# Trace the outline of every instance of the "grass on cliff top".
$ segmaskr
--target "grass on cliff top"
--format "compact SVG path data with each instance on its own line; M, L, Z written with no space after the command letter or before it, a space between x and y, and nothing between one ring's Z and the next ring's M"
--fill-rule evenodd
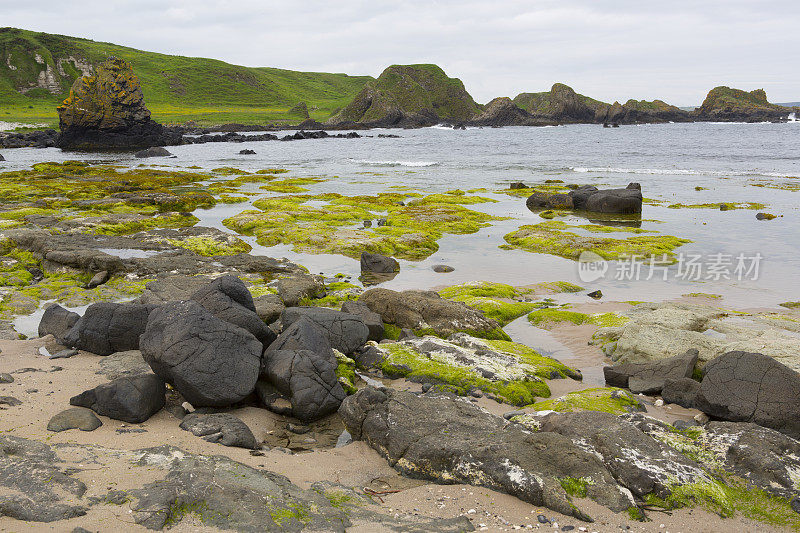
M372 77L366 76L351 76L344 74L300 72L266 67L253 68L233 65L213 59L184 57L144 51L109 43L97 42L86 39L0 27L0 100L3 104L0 114L0 120L15 122L40 122L55 126L58 121L55 107L66 97L73 82L81 73L68 58L72 57L96 65L112 55L130 62L142 85L146 103L156 121L167 123L194 120L203 125L227 123L260 124L277 121L296 123L306 118L290 110L300 102L306 102L311 118L323 120L348 103ZM55 74L60 91L55 95L36 87L23 95L17 89L35 86L39 75L48 65ZM36 53L42 58L43 64L35 62ZM17 70L7 68L7 58ZM58 67L66 73L60 76Z

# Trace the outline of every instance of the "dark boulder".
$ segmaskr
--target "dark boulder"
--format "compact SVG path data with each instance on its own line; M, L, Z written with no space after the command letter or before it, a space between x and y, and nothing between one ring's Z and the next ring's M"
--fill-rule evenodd
M454 271L455 269L454 267L447 265L439 264L441 265L434 265L432 268L433 271L437 273L449 273Z
M108 302L101 302L90 305L84 314L75 324L63 339L65 345L90 352L99 355L108 355L121 351L134 350L139 348L139 338L146 328L149 316L155 306L149 305L112 303Z
M636 214L641 213L643 199L640 186L636 183L631 183L624 189L616 189L598 190L593 187L585 187L574 190L568 193L572 198L574 209L600 213L619 214Z
M800 439L800 374L772 358L763 354L738 351L732 351L724 354L710 361L705 367L700 390L695 399L696 408L715 418L737 422L750 422L777 430L796 439Z
M58 343L63 344L66 335L79 320L81 315L65 309L57 304L52 304L45 309L38 327L38 333L39 337L43 337L49 334L53 335Z
M89 408L103 416L131 423L140 423L145 421L164 407L166 390L163 380L154 374L146 374L132 377L122 377L88 390L70 399L70 405Z
M398 272L400 268L399 262L393 258L379 254L375 254L366 252L362 252L360 262L362 272L375 273L391 273Z
M661 395L665 403L670 403L679 405L686 408L695 408L695 400L701 386L699 382L690 378L669 379L669 378L665 380Z
M257 153L253 150L249 149L244 149L240 151L239 150L239 155L254 155Z
M283 311L281 320L284 328L290 326L303 316L321 327L327 334L331 347L345 354L349 354L366 343L370 335L370 331L361 316L336 310L318 307L290 307ZM372 313L372 315L378 316L378 321L380 321L378 314ZM368 312L369 308L361 304Z
M172 156L173 154L164 148L162 147L153 147L143 150L139 151L135 153L135 158L140 158L163 157Z
M331 350L319 352L307 350L269 350L265 357L264 377L282 394L289 400L292 406L292 415L302 421L315 420L336 411L346 395L336 375L337 361Z
M181 422L180 428L190 432L196 436L200 437L207 441L221 444L225 446L252 449L256 449L258 445L257 440L248 426L238 418L228 413L220 413L204 414L192 413L185 416Z
M257 314L255 304L251 294L244 283L237 276L227 275L216 279L193 294L191 300L197 301L207 310L222 320L238 326L248 331L256 337L265 347L275 340L276 335Z
M653 395L661 392L667 379L691 378L699 354L696 349L691 349L685 354L650 363L625 363L609 366L603 368L606 384L617 387L628 388L634 393L640 393Z
M318 324L305 317L300 317L289 325L284 327L283 331L264 353L264 360L268 358L270 352L277 350L308 350L320 353L326 353L332 349L331 343L328 333Z
M1 153L0 156L0 161L5 161L5 159Z
M153 311L141 339L141 353L156 374L172 385L195 407L208 406L227 406L242 400L254 390L259 371L263 345L248 331L216 317L195 301L168 303Z
M278 294L284 303L286 307L294 307L300 305L303 299L307 298L311 299L325 296L324 284L321 277L317 276L303 274L279 279L276 284Z
M359 316L367 327L369 332L368 339L374 341L378 342L384 338L384 325L380 315L370 310L368 306L361 302L349 300L343 303L341 307L342 312Z

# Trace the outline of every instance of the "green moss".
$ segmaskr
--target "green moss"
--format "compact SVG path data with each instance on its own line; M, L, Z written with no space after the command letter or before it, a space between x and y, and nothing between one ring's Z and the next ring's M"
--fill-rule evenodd
M354 394L357 390L354 384L356 383L356 372L355 374L356 365L354 360L337 351L334 351L337 361L336 375L340 384L348 395Z
M409 202L409 205L451 204L468 205L482 203L496 203L497 200L485 197L473 196L465 196L463 191L457 191L461 194L456 194L452 191L444 194L433 194L420 198L414 199Z
M677 483L669 487L670 495L663 499L651 494L645 498L648 505L670 509L698 506L706 510L717 514L724 518L739 516L776 526L800 530L800 516L792 510L789 500L768 493L760 489L748 486L744 480L730 475L722 480L703 481L692 483Z
M256 236L258 243L267 246L287 243L297 252L324 253L338 254L358 258L363 251L382 254L410 260L422 260L438 250L437 241L445 234L466 234L476 232L498 218L453 204L427 203L420 205L398 205L404 195L384 193L373 196L346 197L330 193L323 195L294 195L258 199L253 205L260 211L248 210L222 222L228 227L242 234ZM363 228L362 221L385 217L389 223L384 226ZM308 200L323 200L331 202L323 206L307 205Z
M702 298L713 299L722 299L722 296L718 294L705 293L699 292L689 293L681 295L687 297Z
M397 340L401 332L401 328L392 324L384 323L384 338L392 340Z
M307 524L311 522L311 517L309 509L307 506L297 503L290 503L287 508L276 509L271 511L270 514L274 522L280 527L288 527L290 524L295 526L299 524Z
M561 309L544 308L531 312L528 316L529 321L535 326L547 329L557 324L567 322L576 325L591 324L603 327L612 327L621 326L627 323L630 318L614 313L607 313L587 314Z
M558 398L541 401L534 404L533 408L540 412L550 410L560 412L591 411L598 411L616 414L623 414L635 410L640 405L638 400L628 391L612 387L600 387L587 389L570 393Z
M527 405L533 402L536 397L546 397L550 395L549 386L531 374L530 379L524 380L492 381L483 377L471 368L449 364L429 358L401 343L391 343L380 346L387 356L380 366L381 370L388 375L436 383L438 387L464 396L474 389L493 394L508 403L515 405Z
M121 222L102 222L95 225L90 229L92 233L107 235L126 235L157 228L172 228L189 227L194 225L200 220L192 215L186 215L179 213L172 213L168 215L144 218Z
M215 516L222 516L210 509L205 501L198 501L188 502L178 499L176 499L168 510L168 514L164 524L164 528L168 529L180 523L187 515L191 515L197 518L201 523L206 524L210 523Z
M585 498L587 495L588 486L594 484L591 478L583 477L579 478L569 477L559 479L561 485L569 496Z
M632 506L627 509L627 513L630 520L642 522L647 521L647 518L643 510L636 506Z
M240 196L235 196L227 194L223 194L219 197L218 201L222 203L229 204L243 203L248 201L249 199L248 197Z
M800 302L796 301L791 301L793 302L784 302L779 304L780 306L791 309L795 309L800 308Z
M169 244L189 250L199 255L212 257L211 256L233 255L251 252L252 247L240 239L234 239L233 242L222 242L216 239L206 237L194 236L183 239L166 239Z
M354 500L352 496L341 491L335 491L331 490L329 491L325 491L324 495L330 503L333 508L341 509L348 504L354 504Z
M549 221L533 225L525 225L503 237L507 243L501 248L512 249L516 248L536 253L545 253L577 260L582 252L592 252L607 260L619 260L631 258L662 257L668 262L674 262L674 249L692 241L671 236L636 236L620 239L582 235L566 230L570 228L576 228L595 233L622 232L642 233L639 228L626 228L592 225L572 226L560 221Z
M520 302L510 301L521 297L525 294L534 292L530 289L519 289L507 284L487 282L471 282L440 290L439 294L444 298L465 303L469 306L479 310L486 316L496 320L504 325L536 308L536 304L528 302Z
M685 204L677 203L666 206L671 209L708 209L731 210L738 210L742 209L759 210L765 208L764 204L752 202L740 202L736 203L732 202L724 202L720 203Z

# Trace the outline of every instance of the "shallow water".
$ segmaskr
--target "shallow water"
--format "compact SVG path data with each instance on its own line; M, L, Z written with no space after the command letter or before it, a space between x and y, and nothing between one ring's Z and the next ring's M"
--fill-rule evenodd
M457 130L438 128L362 132L365 138L309 140L288 142L218 143L169 147L176 157L141 160L128 155L62 153L59 149L19 149L3 151L8 162L0 163L2 169L25 168L40 161L74 159L113 161L131 165L152 164L181 168L196 165L205 169L232 166L246 170L285 168L291 171L286 176L321 176L328 181L306 186L313 193L332 191L344 194L374 194L398 186L430 191L482 188L499 191L515 180L533 184L556 178L568 183L621 187L632 181L640 182L645 197L662 201L664 205L644 205L642 228L695 241L678 249L685 254L703 254L706 265L711 254L761 256L758 279L675 279L677 266L671 267L665 282L658 272L649 280L645 269L639 279L616 279L620 266L612 262L605 278L587 284L580 281L576 262L558 257L517 250L502 250L503 236L523 225L544 221L525 207L525 199L484 192L477 193L500 201L494 204L477 204L469 208L513 218L467 236L449 235L439 241L439 251L422 262L401 261L401 274L382 285L391 288L428 288L475 280L492 280L521 285L542 281L563 280L602 290L607 300L663 300L691 292L721 293L732 306L773 306L786 300L800 300L800 284L795 283L800 262L798 203L800 191L775 188L786 186L800 188L800 127L798 123L768 124L699 123L630 126L610 129L592 125L533 128L522 127ZM264 247L245 237L254 248L253 253L289 258L308 267L311 272L359 274L359 261L341 256L296 254L287 246ZM784 216L771 221L756 221L754 210L668 209L665 205L679 203L759 202L766 204L765 211ZM221 221L250 207L253 198L245 204L226 204L195 212L203 225L224 229ZM449 274L435 274L430 267L443 262L457 269ZM400 139L377 138L378 133L396 133ZM246 157L237 153L246 147L258 152ZM588 223L583 218L569 217L565 222ZM258 185L247 184L242 189L258 192ZM627 237L629 233L614 233L608 237Z

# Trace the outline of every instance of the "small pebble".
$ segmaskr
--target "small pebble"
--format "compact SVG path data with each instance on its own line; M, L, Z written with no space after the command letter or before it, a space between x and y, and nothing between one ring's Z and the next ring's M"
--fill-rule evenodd
M660 407L664 405L664 403L663 399L658 398L660 399L655 400L654 404L656 407Z

